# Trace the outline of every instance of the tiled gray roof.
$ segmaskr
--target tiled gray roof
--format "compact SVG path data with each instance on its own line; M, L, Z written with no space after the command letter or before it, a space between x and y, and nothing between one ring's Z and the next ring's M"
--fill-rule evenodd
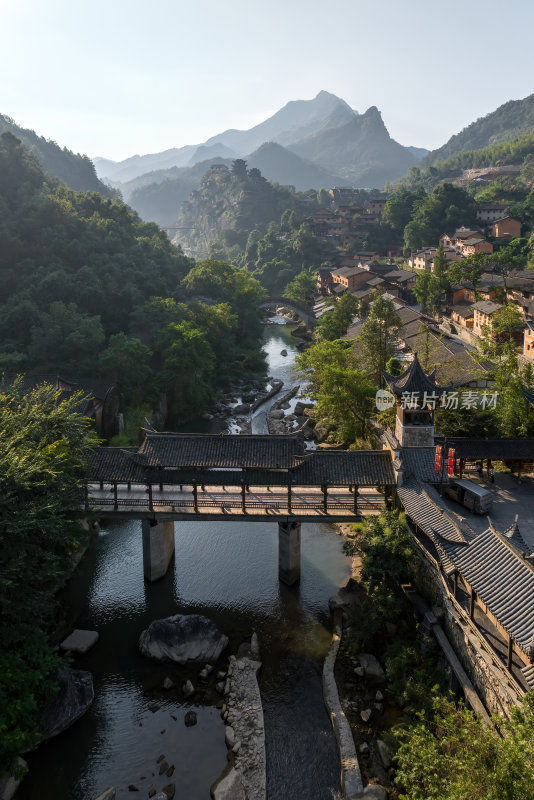
M412 476L396 489L405 509L412 520L429 535L438 534L441 539L458 544L466 544L475 534L467 525L452 518L449 514L438 493L433 487L423 485Z
M325 480L331 484L368 486L385 485L394 485L396 482L392 464L391 452L386 450L378 451L343 451L325 452L317 451L305 457L304 464L298 468L294 472L297 483L303 485L321 485Z
M139 452L146 457L148 464L153 467L218 467L237 468L246 467L257 468L288 469L295 465L295 459L304 455L304 442L300 435L271 436L267 435L252 435L148 433Z
M499 533L492 527L477 535L464 523L454 520L443 505L437 493L431 488L424 488L412 478L403 486L398 488L398 493L407 514L431 540L435 546L446 572L456 569L509 634L528 655L534 656L534 567L518 551L512 543L512 538L517 536L516 530L508 537Z
M449 443L455 450L456 458L503 460L529 460L534 459L534 438L481 439L461 438L449 439Z
M449 548L449 554L459 572L501 624L523 650L534 657L534 568L524 560L504 537L493 530L489 529L478 535L465 549Z
M430 483L438 483L440 480L440 475L435 469L435 447L431 446L429 447L403 447L399 449L399 456L405 477L413 476L418 480ZM448 482L448 478L445 471L443 478L443 482Z
M517 520L512 525L503 532L503 536L507 538L520 554L523 553L527 556L529 556L533 553L521 534Z
M523 676L527 683L530 688L534 689L534 664L529 664L531 665L526 666L521 669Z
M483 300L478 302L473 305L473 309L477 310L482 313L489 315L498 310L503 306L490 300Z
M88 480L92 481L119 482L125 482L129 481L142 483L146 481L146 465L137 453L135 448L100 447L91 453L89 459L89 469Z

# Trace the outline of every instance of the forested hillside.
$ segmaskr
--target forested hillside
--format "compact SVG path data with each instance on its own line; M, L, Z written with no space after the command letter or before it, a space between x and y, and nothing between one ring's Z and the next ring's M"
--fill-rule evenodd
M44 170L60 179L68 186L76 191L98 191L105 197L110 197L112 193L107 186L98 179L93 162L87 156L74 153L66 148L61 148L54 142L37 135L33 130L24 129L20 127L10 118L0 114L0 133L10 132L20 139L35 156Z
M429 153L423 160L421 165L434 164L460 152L474 150L519 138L534 130L534 93L523 99L510 101L502 105L493 112L477 120L452 137L441 147Z
M257 168L248 169L244 160L236 160L230 170L225 166L214 166L204 175L197 190L192 192L189 200L183 204L177 223L179 230L176 239L189 254L196 256L206 256L211 245L222 231L228 232L228 236L244 246L250 231L254 229L265 230L271 221L278 220L286 209L292 210L298 206L298 199L293 190L288 187L275 186L267 181Z
M154 224L144 223L123 204L96 194L77 194L60 183L45 176L36 160L11 133L4 133L0 138L0 370L15 371L59 372L69 376L102 376L118 381L129 407L147 404L148 414L162 391L167 391L174 420L195 416L208 406L217 388L225 384L238 372L261 369L259 318L255 303L262 293L261 285L243 271L223 264L196 265ZM216 304L208 306L188 300L198 293L198 279L208 271L216 288L209 294Z
M412 186L424 186L430 189L442 181L461 179L468 182L470 175L465 171L505 167L515 165L518 169L512 172L525 182L534 181L534 130L522 137L509 141L479 149L460 152L444 160L422 166L411 167L407 175L399 182ZM502 170L503 174L508 170Z
M180 214L182 203L187 200L193 191L199 189L203 177L211 166L221 165L231 167L232 159L214 158L196 164L188 168L175 167L148 173L123 184L118 185L125 200L144 220L157 222L161 226L169 228L178 225L177 220ZM285 187L294 187L298 192L323 186L348 185L350 181L328 172L315 164L302 158L276 143L270 142L263 145L245 159L250 168L259 170L264 178Z
M211 166L218 164L231 165L231 160L212 159L187 168L174 168L158 171L136 178L120 187L124 199L145 221L153 221L162 226L168 228L176 226L182 203L188 199L192 191L198 188L202 178Z

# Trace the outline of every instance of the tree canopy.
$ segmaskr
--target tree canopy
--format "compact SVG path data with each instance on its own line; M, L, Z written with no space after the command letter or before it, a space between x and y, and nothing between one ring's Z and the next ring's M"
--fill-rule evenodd
M29 391L20 379L11 386L0 385L0 605L2 609L0 622L0 774L8 772L18 754L34 746L40 737L36 714L53 689L53 674L60 660L48 641L47 633L55 603L53 595L71 566L71 560L85 537L79 523L84 494L80 480L86 473L86 457L97 441L89 427L90 423L79 411L80 395L65 399L49 385L43 384Z

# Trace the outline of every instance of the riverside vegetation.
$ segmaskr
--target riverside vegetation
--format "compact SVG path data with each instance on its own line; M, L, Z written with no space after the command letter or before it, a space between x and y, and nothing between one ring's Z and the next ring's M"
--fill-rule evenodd
M47 384L28 391L19 379L11 386L0 388L0 606L2 610L0 619L0 775L9 774L18 755L36 746L40 738L39 713L56 690L54 675L62 661L52 644L51 638L58 609L53 595L71 571L73 559L86 543L88 534L84 532L73 510L83 505L83 488L81 480L86 471L86 455L97 442L89 421L79 413L80 394L65 400Z

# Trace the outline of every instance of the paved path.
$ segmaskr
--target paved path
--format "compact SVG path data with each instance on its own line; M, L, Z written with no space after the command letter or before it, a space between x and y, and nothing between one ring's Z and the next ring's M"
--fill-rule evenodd
M502 532L512 525L517 514L519 528L525 541L534 553L534 476L522 477L519 483L517 476L510 473L496 473L494 485L485 475L481 480L476 477L475 473L469 472L465 477L491 491L493 495L493 503L489 516L495 528ZM451 512L465 520L475 531L480 532L487 530L488 526L487 516L475 514L468 511L455 501L448 499L444 495L443 500Z

